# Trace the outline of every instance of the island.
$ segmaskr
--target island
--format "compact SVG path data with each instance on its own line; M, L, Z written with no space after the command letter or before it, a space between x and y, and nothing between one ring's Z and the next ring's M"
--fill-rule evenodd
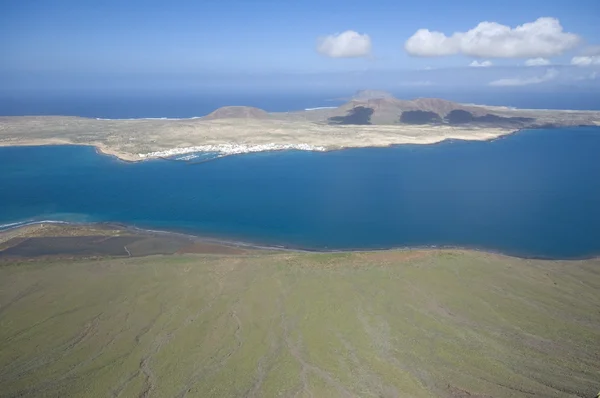
M128 161L134 161L200 152L213 152L223 155L288 149L322 151L354 147L378 147L399 144L431 144L450 139L471 140L490 140L523 129L589 125L600 126L600 111L514 109L507 107L462 104L437 98L398 99L385 92L369 90L360 92L344 104L336 108L317 108L309 110L288 112L269 112L248 106L231 106L220 108L206 116L186 119L104 119L67 116L20 116L0 117L0 146L74 144L95 146L100 151Z

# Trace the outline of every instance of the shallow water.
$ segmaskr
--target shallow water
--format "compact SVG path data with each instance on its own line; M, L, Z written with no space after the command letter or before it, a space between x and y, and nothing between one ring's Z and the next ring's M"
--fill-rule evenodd
M489 142L450 141L434 145L404 145L387 148L362 148L323 153L294 151L238 155L193 165L184 162L160 160L129 164L97 153L90 147L64 146L0 148L0 224L46 219L79 222L119 222L146 228L173 230L222 239L323 250L434 246L456 246L498 251L512 255L558 258L573 258L600 254L600 127L526 131Z

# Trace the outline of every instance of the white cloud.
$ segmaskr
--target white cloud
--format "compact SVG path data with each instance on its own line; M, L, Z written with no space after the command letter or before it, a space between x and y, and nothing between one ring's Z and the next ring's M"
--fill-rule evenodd
M475 57L488 58L526 58L554 56L574 47L580 42L580 37L572 33L564 32L557 18L544 17L514 28L494 22L481 22L474 28L466 32L457 32L448 37L443 33L421 28L405 42L405 49L410 55L428 57L461 54Z
M594 46L589 46L583 49L581 52L582 55L573 57L571 60L571 64L577 66L583 66L600 65L600 45L592 45Z
M348 30L343 33L325 36L318 39L317 46L317 52L325 56L336 58L349 58L364 57L369 55L371 50L371 38L366 34L362 35L352 30Z
M479 62L480 61L474 60L468 65L471 67L489 67L493 65L493 63L492 62L488 60Z
M525 63L526 66L545 66L550 64L550 60L549 60L545 58L537 57L539 58L534 58L526 60Z
M571 64L574 65L579 66L583 66L600 65L600 55L592 55L590 56L576 56L571 59Z
M489 83L490 86L521 86L541 83L553 80L558 76L559 72L555 69L548 69L545 74L541 76L537 76L526 78L508 78L496 80Z

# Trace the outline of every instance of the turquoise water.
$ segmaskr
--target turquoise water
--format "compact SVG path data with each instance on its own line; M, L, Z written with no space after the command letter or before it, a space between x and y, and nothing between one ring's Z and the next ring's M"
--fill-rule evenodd
M138 163L127 163L96 153L92 147L65 146L0 148L0 224L41 220L119 222L145 228L181 231L214 238L318 250L383 248L425 246L456 246L489 250L522 256L573 258L600 254L600 128L582 127L565 129L525 131L490 142L451 141L433 145L403 145L394 147L351 149L324 153L295 151L238 155L194 165L176 161L157 160Z

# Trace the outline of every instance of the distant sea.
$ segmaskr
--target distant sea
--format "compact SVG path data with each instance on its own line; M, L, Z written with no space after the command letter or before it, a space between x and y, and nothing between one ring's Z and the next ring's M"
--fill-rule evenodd
M386 148L364 148L325 152L290 151L239 155L193 165L181 161L155 160L136 163L126 163L98 153L93 148L80 146L0 147L0 224L7 228L16 224L45 220L80 222L119 222L143 228L176 231L225 240L319 250L374 249L405 247L462 247L488 250L527 257L570 258L600 255L600 128L587 127L524 131L488 142L450 141L432 145L403 145Z
M204 92L188 93L158 92L140 93L125 92L121 93L66 93L0 92L0 116L37 115L62 115L112 119L135 118L187 118L203 116L222 106L237 105L252 106L273 112L297 111L310 108L339 106L352 96L352 91L339 92L291 93L286 94L278 93L210 93ZM459 102L524 108L553 109L600 110L600 93L567 91L554 93L494 90L485 92L453 91L437 91L429 89L416 91L398 91L393 93L397 98L410 99L421 97L436 97Z
M339 96L323 94L319 95L241 94L172 94L168 93L162 94L153 93L145 94L112 94L9 94L0 95L0 116L41 115L60 115L116 119L141 118L189 118L203 116L223 106L252 106L272 112L281 112L303 110L308 108L325 107L337 107L345 101Z

